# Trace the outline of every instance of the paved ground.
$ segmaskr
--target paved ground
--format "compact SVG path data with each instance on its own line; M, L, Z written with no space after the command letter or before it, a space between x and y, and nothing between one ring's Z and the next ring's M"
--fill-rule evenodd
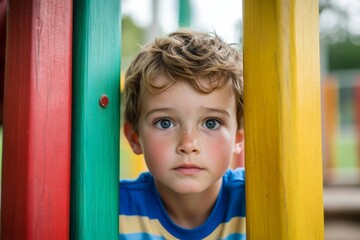
M326 220L325 223L325 240L360 240L360 222L359 222L340 220L332 219L334 220Z
M324 198L325 220L325 240L360 240L360 186L355 186L351 187L324 187Z

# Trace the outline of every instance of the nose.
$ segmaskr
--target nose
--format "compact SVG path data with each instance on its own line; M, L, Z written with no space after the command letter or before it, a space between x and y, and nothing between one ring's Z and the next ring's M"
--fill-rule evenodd
M198 134L193 130L185 130L180 133L178 144L177 147L177 153L182 154L198 154L200 151L198 140Z

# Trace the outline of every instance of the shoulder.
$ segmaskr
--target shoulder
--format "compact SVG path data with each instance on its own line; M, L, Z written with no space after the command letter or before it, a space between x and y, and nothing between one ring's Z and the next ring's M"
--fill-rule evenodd
M141 199L146 195L152 194L155 190L153 177L149 172L145 172L145 173L140 174L138 178L134 179L124 179L120 180L119 186L120 190L120 200L129 199L137 199L135 198Z
M120 208L120 214L128 214L133 215L131 214L142 212L143 210L149 202L153 204L157 201L155 195L156 189L154 184L153 177L149 172L140 174L137 179L128 180L128 179L124 180L120 180L119 186L120 190L119 192ZM146 199L146 201L143 200Z
M143 172L145 173L141 173L136 179L121 179L120 182L120 189L123 189L140 188L152 183L153 181L153 176L148 172Z
M237 168L239 169L232 170L228 170L225 174L223 178L223 195L228 202L229 206L233 206L236 208L240 207L239 212L243 213L244 212L245 204L245 172L243 168Z
M230 169L226 171L223 177L224 184L225 186L234 187L245 187L245 172L244 168L239 168L235 169Z
M225 203L227 207L226 214L226 219L229 220L235 217L245 217L246 200L245 195L245 172L243 168L239 168L234 170L227 170L223 178L223 184L222 195L224 199Z
M151 218L158 218L159 214L161 210L161 205L159 200L158 193L156 189L153 176L148 172L139 175L139 177L135 179L131 180L121 180L119 185L120 189L119 194L120 194L119 198L120 204L119 211L119 215L126 216L145 216Z

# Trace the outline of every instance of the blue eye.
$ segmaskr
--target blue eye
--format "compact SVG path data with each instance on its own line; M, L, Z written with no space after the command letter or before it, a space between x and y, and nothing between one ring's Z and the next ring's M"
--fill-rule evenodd
M166 129L174 127L174 125L171 120L167 119L159 119L161 120L157 120L155 123L155 127L159 128L160 129Z
M209 119L205 121L203 125L205 128L212 129L212 130L215 129L219 129L221 125L221 124L218 120L214 119Z

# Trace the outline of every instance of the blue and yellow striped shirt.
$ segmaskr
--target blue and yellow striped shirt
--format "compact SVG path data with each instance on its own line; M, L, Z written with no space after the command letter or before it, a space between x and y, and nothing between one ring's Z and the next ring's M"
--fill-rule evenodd
M153 240L168 239L189 239L193 240L200 239L208 239L241 240L246 239L245 214L245 190L244 169L237 169L235 170L229 170L224 174L222 187L214 207L206 222L202 225L194 229L186 229L179 226L172 222L165 210L155 186L153 178L149 172L141 174L136 180L120 180L120 202L119 225L119 240L136 239L149 239Z

